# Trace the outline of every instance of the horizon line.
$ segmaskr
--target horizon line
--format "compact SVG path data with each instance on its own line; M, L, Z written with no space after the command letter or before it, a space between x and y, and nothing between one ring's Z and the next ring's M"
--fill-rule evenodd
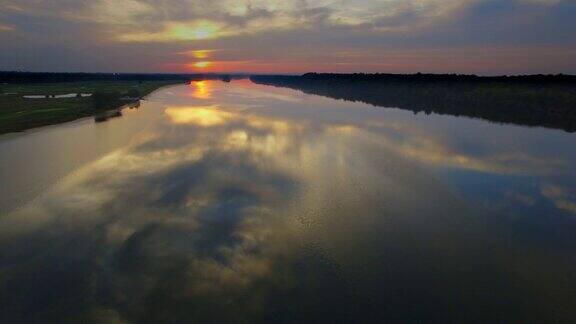
M438 73L416 72L404 73L376 72L349 72L345 73L339 72L313 72L313 71L301 73L276 73L272 72L266 73L240 72L170 72L73 72L51 71L27 71L5 70L0 70L0 73L12 73L47 74L94 74L117 75L177 75L181 76L206 75L235 75L242 76L265 75L292 76L302 76L308 74L315 74L324 75L328 74L339 75L448 75L465 76L488 77L517 77L540 76L561 76L576 77L576 74L562 73L543 73L521 74L486 74L488 75L469 73L456 73L452 72Z

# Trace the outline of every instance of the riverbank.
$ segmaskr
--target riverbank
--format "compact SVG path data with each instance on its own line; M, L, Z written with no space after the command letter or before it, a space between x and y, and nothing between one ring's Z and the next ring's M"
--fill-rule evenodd
M177 80L141 81L87 81L43 83L26 83L4 84L0 85L0 134L23 131L32 128L71 121L79 118L97 115L105 111L119 108L123 106L136 103L145 96L162 87L185 82L181 78ZM73 97L68 94L79 94Z
M362 102L382 107L393 107L412 111L416 114L420 112L472 117L499 123L506 123L529 126L537 126L560 129L570 132L576 132L576 77L564 75L543 75L508 77L481 77L470 75L431 75L421 74L405 75L383 74L320 74L310 73L300 76L254 76L250 79L256 83L295 89L311 94L321 95L337 99Z

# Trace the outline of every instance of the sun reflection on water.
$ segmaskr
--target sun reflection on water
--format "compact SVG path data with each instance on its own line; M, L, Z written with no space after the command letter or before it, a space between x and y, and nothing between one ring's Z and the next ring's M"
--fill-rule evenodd
M212 91L210 83L206 81L195 81L191 83L192 93L191 91L191 96L198 99L209 99L213 96L211 96L211 91Z

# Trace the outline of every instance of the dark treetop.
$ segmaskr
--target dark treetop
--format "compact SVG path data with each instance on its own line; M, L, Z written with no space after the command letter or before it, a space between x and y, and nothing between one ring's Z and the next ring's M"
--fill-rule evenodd
M443 114L480 118L496 122L533 126L540 126L562 129L571 132L576 131L576 76L564 75L544 75L484 77L469 75L410 74L406 75L392 74L325 74L310 73L300 76L252 76L251 80L257 83L291 88L301 90L306 93L322 95L334 98L368 103L376 106L393 107L419 112Z

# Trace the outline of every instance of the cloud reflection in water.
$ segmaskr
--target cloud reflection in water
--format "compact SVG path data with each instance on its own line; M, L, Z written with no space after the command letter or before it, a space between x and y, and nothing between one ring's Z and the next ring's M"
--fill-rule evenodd
M513 227L519 222L503 213L492 215L476 206L432 170L442 168L500 176L541 177L568 173L567 165L574 161L509 147L481 153L458 149L426 127L414 127L406 114L395 111L385 115L373 108L309 96L300 97L294 92L275 89L272 96L259 96L263 88L236 81L232 86L209 82L212 96L189 98L189 88L173 88L174 96L164 96L155 126L135 138L131 144L79 169L26 206L0 219L0 282L1 320L13 322L18 320L128 322L271 322L288 322L324 320L361 321L405 318L436 320L495 319L505 315L515 319L566 318L573 315L568 261L575 247L563 239L574 224L553 230L559 235L525 255L525 238L531 237L533 246L553 232L534 235ZM525 281L537 278L541 284L526 286ZM544 190L547 197L558 191ZM296 100L281 100L292 95Z

